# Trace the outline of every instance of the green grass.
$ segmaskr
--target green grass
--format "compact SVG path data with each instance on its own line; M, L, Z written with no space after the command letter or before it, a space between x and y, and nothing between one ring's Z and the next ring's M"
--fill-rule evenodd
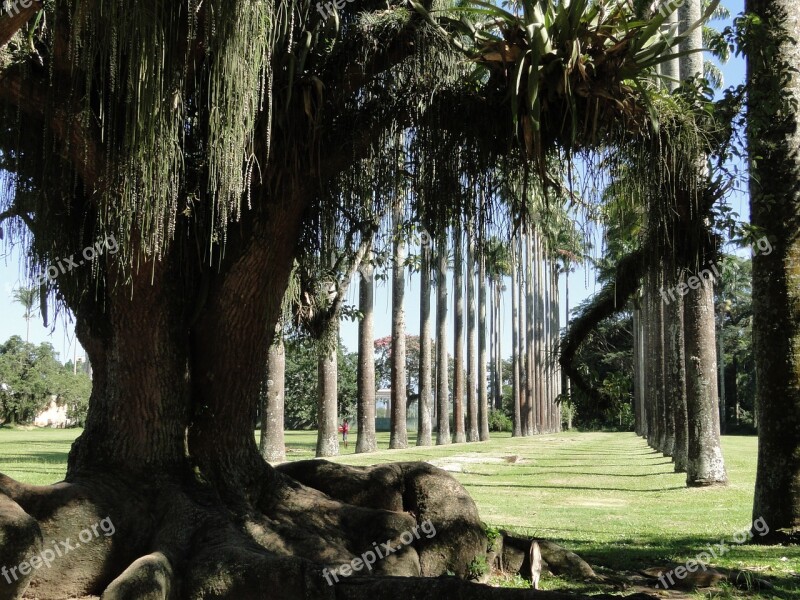
M350 445L335 461L355 465L402 460L429 460L452 471L471 493L487 523L558 541L593 563L613 571L634 571L641 568L685 563L710 545L724 540L730 545L727 553L711 564L724 568L754 570L777 584L776 590L749 594L730 588L693 595L697 598L800 598L800 550L796 547L766 547L731 544L734 535L750 526L757 448L755 437L723 437L723 446L730 483L724 488L687 489L682 475L673 473L672 464L631 433L567 433L518 439L495 433L491 442L388 451L388 434L378 434L380 451L369 455L354 455L355 436L352 432ZM79 430L1 430L0 435L0 471L20 480L38 484L52 483L63 477L69 445ZM316 432L286 432L289 460L312 458L315 446ZM567 582L548 580L545 587L566 587ZM519 457L515 463L505 462L504 457Z

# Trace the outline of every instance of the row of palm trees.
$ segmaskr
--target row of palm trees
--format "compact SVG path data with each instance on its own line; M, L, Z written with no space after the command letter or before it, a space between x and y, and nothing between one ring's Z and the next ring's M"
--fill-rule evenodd
M471 220L435 228L434 233L410 225L401 202L394 203L387 236L379 237L373 230L349 251L353 254L340 278L323 283L330 299L323 316L303 321L307 329L316 327L318 344L318 456L338 455L338 425L336 344L345 295L352 279L359 278L359 299L357 431L356 452L376 451L374 338L376 273L385 264L392 294L390 368L390 449L408 448L407 409L410 402L418 401L416 444L421 446L489 440L489 411L505 409L513 415L513 436L523 436L560 431L564 384L556 358L561 321L559 278L572 253L561 248L569 222L563 215L555 219L556 225L520 226L507 241L489 235ZM281 327L270 353L264 406L262 412L262 452L269 461L284 460L283 418L285 353ZM420 279L419 365L417 390L409 390L406 355L405 280L409 268L418 270ZM503 299L511 295L512 341L510 369L504 369L502 349ZM375 239L390 240L377 250ZM408 256L409 245L419 251ZM504 391L510 406L503 407ZM451 334L453 356L448 351ZM511 278L510 295L505 283Z
M651 447L673 458L675 472L685 472L688 486L726 485L727 477L720 441L721 404L718 392L718 370L714 296L714 279L719 276L714 267L714 237L708 228L710 205L704 206L700 191L704 177L702 159L689 167L689 179L676 177L677 196L685 202L684 210L676 210L678 214L700 213L690 226L677 217L658 220L658 210L648 210L647 227L673 242L691 249L686 252L674 252L671 258L651 267L645 275L638 304L634 312L634 367L636 432L646 438ZM682 59L669 61L662 67L675 83L700 75L704 68L702 31L698 29L685 40L682 49L685 53ZM686 29L700 18L701 4L692 0L680 10L680 27ZM673 21L678 25L678 15L673 15Z

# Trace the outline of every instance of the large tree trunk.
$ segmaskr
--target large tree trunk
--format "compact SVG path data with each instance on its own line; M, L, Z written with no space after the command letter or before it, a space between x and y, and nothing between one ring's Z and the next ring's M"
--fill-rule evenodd
M464 339L465 335L464 318L463 241L460 227L457 224L454 228L453 239L454 248L453 275L454 343L453 407L453 431L455 443L462 443L466 441L463 409L464 405Z
M447 343L447 279L448 249L446 228L442 227L439 233L437 247L437 280L436 285L437 297L436 352L437 390L436 394L437 410L437 445L445 445L451 443L449 420L449 392L448 375L449 367Z
M275 339L269 350L267 363L266 380L266 386L261 414L261 430L260 451L265 460L269 462L283 462L285 458L284 423L285 389L285 369L286 361L282 330L282 324L279 325L275 334Z
M796 104L800 98L800 81L795 69L800 59L800 50L792 38L800 38L800 5L789 0L747 0L745 8L763 20L754 29L748 59L749 110L748 135L751 154L760 158L752 167L750 186L752 223L766 236L772 251L758 253L753 260L753 315L754 351L757 372L756 403L759 422L759 452L753 513L754 519L763 518L770 527L770 535L754 539L759 542L800 538L800 384L800 218L800 124Z
M432 249L429 237L422 242L421 253L420 282L420 330L419 347L420 351L419 368L419 389L417 446L429 446L432 442L432 419L431 412L433 395L432 360L432 338L433 332L431 314L431 289Z
M374 269L369 258L361 267L360 271L359 294L359 309L363 317L359 320L358 338L357 407L357 430L356 453L375 452L377 448L375 421L376 414L374 346Z
M391 383L391 422L390 449L402 449L408 446L407 426L406 421L407 405L406 340L404 303L405 291L405 242L402 231L403 230L402 203L398 201L392 218L394 235L393 244L392 294L391 367L390 371Z

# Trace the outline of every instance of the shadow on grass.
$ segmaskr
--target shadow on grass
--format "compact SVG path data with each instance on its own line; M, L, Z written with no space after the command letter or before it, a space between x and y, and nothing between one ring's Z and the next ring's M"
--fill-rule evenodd
M34 464L41 463L52 464L62 466L66 464L68 456L68 450L63 452L34 452L30 450L23 454L14 454L3 456L3 462L11 464L15 462L34 463Z
M612 491L638 493L660 493L672 490L683 490L687 486L666 486L662 488L652 489L630 488L617 488L598 486L591 487L560 485L552 486L535 484L529 485L509 483L498 483L494 485L478 483L469 483L464 486L467 487L510 488L546 489L561 490L576 490L596 492L601 491ZM465 475L472 475L472 473L465 473Z
M640 474L627 474L619 473L597 472L556 471L535 471L534 475L554 475L562 477L568 475L602 476L609 477L630 477L634 478L649 477L659 477L665 475L673 475L675 471L668 471ZM474 475L488 477L497 477L498 473L481 473L470 471L462 471L466 475ZM508 474L513 475L513 472Z

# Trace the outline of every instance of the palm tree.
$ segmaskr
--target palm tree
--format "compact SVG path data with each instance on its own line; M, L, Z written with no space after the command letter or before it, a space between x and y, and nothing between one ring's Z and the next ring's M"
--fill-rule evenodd
M485 244L486 262L486 269L490 285L490 292L492 297L491 322L492 336L490 348L491 374L491 388L494 409L502 409L502 358L501 335L501 306L503 286L503 280L509 271L509 256L506 243L497 238L492 238Z
M797 274L800 263L800 196L796 193L800 168L796 137L800 124L796 105L800 99L800 86L795 71L798 60L795 39L799 39L800 5L791 0L746 0L746 11L760 19L751 33L748 49L748 138L751 155L759 157L751 172L750 189L752 223L767 237L773 249L771 253L760 253L753 258L753 327L756 368L756 397L759 420L759 453L753 514L769 523L771 534L753 541L783 541L800 531L800 425L800 285Z
M431 446L432 421L431 416L431 402L433 397L432 380L432 347L431 294L432 249L430 236L426 233L421 242L420 289L420 348L419 383L417 446Z
M713 282L709 280L698 289L694 289L684 298L685 358L687 385L687 414L688 430L687 453L687 484L691 486L717 485L728 483L720 442L720 427L718 403L714 297ZM680 66L681 80L703 73L703 55L699 51L682 56ZM701 0L688 0L680 9L681 26L685 28L698 20L701 14ZM703 47L702 30L696 30L693 34L687 37L682 49L689 51L695 51ZM696 258L696 265L706 265L711 255L701 252ZM702 165L697 165L697 178L701 177ZM706 227L701 223L697 227Z
M437 256L437 278L436 282L437 290L436 339L436 365L437 389L436 393L437 413L437 445L443 445L450 444L449 409L448 361L447 340L447 282L448 250L446 226L442 225L438 233L438 240L436 248Z
M316 451L316 457L337 456L339 451L338 432L338 350L339 322L337 318L329 338L321 342L328 347L319 351L317 362L317 425L318 431Z
M544 333L544 300L543 295L544 291L543 260L543 239L535 229L533 242L534 256L534 292L535 296L534 315L534 343L535 365L535 400L537 408L537 414L536 429L538 433L546 433L545 410L545 381L544 346L545 342Z
M404 309L405 279L405 241L403 237L403 203L401 197L396 200L392 216L393 238L392 291L392 342L391 365L391 422L390 449L402 449L408 446L406 418L407 396L406 349L405 314Z
M359 270L360 277L359 286L359 310L361 314L358 332L357 411L357 430L356 453L362 453L373 452L377 450L375 423L375 391L374 332L374 267L369 256Z
M534 233L526 230L525 241L525 260L526 274L525 289L526 295L525 302L526 312L525 327L526 369L526 402L529 408L527 416L528 422L528 435L534 435L539 433L538 424L538 406L536 388L538 383L536 374L535 315L535 297L534 293L535 279Z
M478 290L478 392L479 433L481 442L489 440L489 432L488 417L489 413L487 365L488 354L487 341L487 279L485 241L479 245Z
M464 315L463 240L460 226L456 224L453 231L454 256L453 267L453 281L454 295L453 299L454 319L454 365L453 388L453 411L454 443L461 443L466 441L463 409L464 405L464 338L465 334Z
M473 227L470 221L467 226L466 280L467 318L467 351L466 355L467 367L467 392L466 396L467 418L467 425L466 438L469 443L479 441L479 423L477 391L476 320L475 268L475 248Z
M263 396L261 412L261 429L260 450L263 458L269 462L283 462L285 458L284 419L285 387L285 370L286 364L285 349L283 339L283 323L281 322L276 328L274 339L268 353L266 376L266 389Z
M23 306L24 310L23 316L26 321L26 343L29 343L29 336L30 322L34 315L34 306L37 299L37 289L32 287L30 288L16 288L13 292L13 297L15 301Z
M519 351L520 336L518 291L519 284L517 252L515 240L511 241L511 255L510 259L511 267L512 325L512 389L513 411L513 426L512 437L522 436L521 421L522 412L521 401L521 395L520 362L522 357Z

